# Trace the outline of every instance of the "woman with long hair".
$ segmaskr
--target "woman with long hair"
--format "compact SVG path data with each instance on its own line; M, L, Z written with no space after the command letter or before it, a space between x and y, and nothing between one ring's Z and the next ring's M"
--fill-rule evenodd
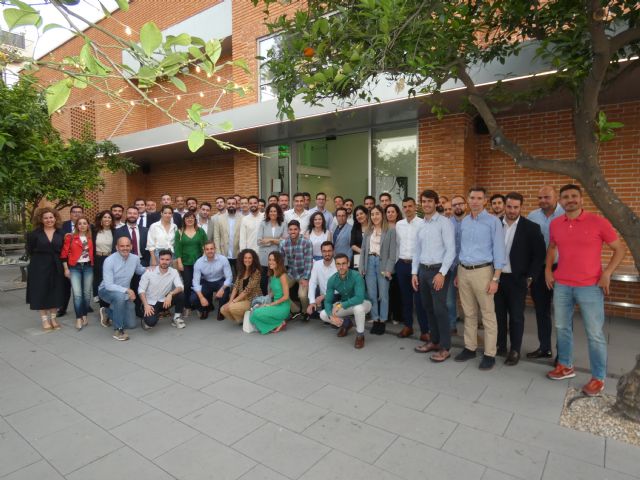
M164 205L161 210L160 220L152 224L149 228L147 239L147 244L146 248L150 253L150 258L151 266L155 266L159 263L157 253L161 250L168 249L174 252L174 244L177 227L173 220L173 208L168 205Z
M350 245L354 253L350 268L358 268L361 261L360 255L363 236L363 232L369 229L369 210L361 204L353 209L353 227L351 233Z
M196 260L202 256L205 243L207 242L207 234L203 229L198 227L195 213L189 211L184 215L181 228L175 232L174 243L176 267L182 278L184 286L185 310L183 313L182 318L188 317L192 308L191 301L192 286L194 266Z
M111 324L105 311L109 304L99 298L98 289L103 279L103 265L105 260L115 250L114 233L115 231L113 217L109 210L105 210L98 213L95 218L93 234L94 259L93 272L93 291L94 301L98 302L100 306L100 322L103 327L107 327Z
M397 276L394 271L390 282L389 293L389 301L390 317L394 325L395 325L403 321L402 316L402 303L400 289ZM395 228L397 222L404 218L398 205L391 203L385 209L385 214L389 228Z
M257 233L258 253L261 266L261 287L263 295L266 295L268 288L268 255L273 251L277 251L281 240L286 237L287 232L284 220L284 214L280 206L276 203L270 203L266 209L264 222L261 222Z
M398 205L393 203L388 205L385 209L385 214L389 228L395 227L397 222L403 219L403 214L402 216L401 210Z
M361 259L359 271L365 278L368 297L372 304L371 315L373 322L371 333L381 335L385 332L385 323L388 318L389 302L389 283L395 268L397 256L396 234L395 229L389 227L382 207L375 205L370 212L371 224L364 234L361 249Z
M268 256L269 278L270 276L269 287L270 293L273 295L272 302L266 305L255 309L252 313L250 319L251 323L263 334L271 332L277 333L286 328L286 320L290 313L290 307L289 290L286 271L282 254L278 251L273 251Z
M60 256L64 242L64 235L61 229L62 222L58 211L49 207L44 207L36 210L33 222L34 229L28 234L26 249L30 258L27 281L26 300L32 310L39 310L43 331L49 331L62 328L56 319L58 310L64 303L64 277L63 268Z
M322 260L321 246L323 242L332 240L332 236L326 225L326 220L322 212L316 211L310 216L309 223L307 230L304 234L305 238L311 241L313 249L313 261Z
M222 307L220 311L224 317L237 323L242 323L245 312L249 310L251 306L251 301L262 294L260 285L261 273L260 263L257 255L255 251L251 249L244 249L238 255L236 265L237 274L229 301Z
M75 227L73 233L65 235L64 244L60 256L63 262L64 274L70 280L72 288L74 309L76 314L76 329L80 330L88 325L87 315L90 307L93 283L94 248L91 229L88 219L82 214L75 222Z

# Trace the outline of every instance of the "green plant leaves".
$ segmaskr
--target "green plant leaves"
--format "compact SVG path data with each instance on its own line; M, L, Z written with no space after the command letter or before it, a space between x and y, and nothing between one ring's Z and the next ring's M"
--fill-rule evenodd
M187 92L187 88L184 82L180 79L178 77L172 76L171 78L170 76L170 80L180 91L184 92Z
M32 8L25 4L24 4L26 8L8 8L3 11L3 15L9 29L9 31L19 26L35 26L39 27L42 23L42 19L39 13Z
M128 0L116 0L116 2L118 6L118 8L124 12L126 12L130 9L129 8Z
M72 81L68 79L64 79L50 86L46 90L46 96L47 108L50 116L59 109L66 104L71 93Z
M188 140L188 147L191 152L195 152L201 148L204 144L205 140L205 132L201 129L193 130L190 134Z
M162 34L160 30L157 25L153 22L146 22L142 27L140 33L140 42L145 53L150 56L162 43Z

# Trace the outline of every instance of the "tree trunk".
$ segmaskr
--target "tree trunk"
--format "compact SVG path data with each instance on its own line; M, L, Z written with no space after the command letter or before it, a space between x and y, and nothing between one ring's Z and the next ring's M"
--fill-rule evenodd
M627 418L640 423L640 355L636 355L637 362L634 368L629 372L621 377L617 385L617 400L615 405L615 409Z

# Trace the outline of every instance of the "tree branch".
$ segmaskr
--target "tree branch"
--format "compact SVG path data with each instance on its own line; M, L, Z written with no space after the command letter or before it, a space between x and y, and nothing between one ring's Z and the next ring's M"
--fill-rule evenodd
M611 49L612 52L616 52L619 50L632 43L640 41L640 27L633 27L635 28L630 28L616 35L609 40Z

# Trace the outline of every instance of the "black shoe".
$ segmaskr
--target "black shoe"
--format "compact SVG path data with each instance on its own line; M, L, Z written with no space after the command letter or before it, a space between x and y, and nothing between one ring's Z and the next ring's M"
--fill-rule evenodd
M506 348L498 348L496 354L496 356L505 357L507 357L508 352Z
M495 359L494 357L490 357L484 354L480 363L479 368L481 370L492 370L495 364Z
M468 360L472 359L476 357L476 352L470 350L466 348L464 348L459 354L454 357L455 362L464 362Z
M379 335L383 335L385 333L386 329L386 323L384 322L378 321L374 321L370 331L371 334Z
M518 364L520 357L520 353L514 350L510 351L505 361L505 365L510 366L514 366Z
M552 356L552 352L548 350L546 351L539 348L538 349L532 352L526 353L526 357L531 359L546 358L551 358Z
M208 318L209 313L207 309L203 309L205 310L200 311L200 316L198 317L202 320L204 320Z

